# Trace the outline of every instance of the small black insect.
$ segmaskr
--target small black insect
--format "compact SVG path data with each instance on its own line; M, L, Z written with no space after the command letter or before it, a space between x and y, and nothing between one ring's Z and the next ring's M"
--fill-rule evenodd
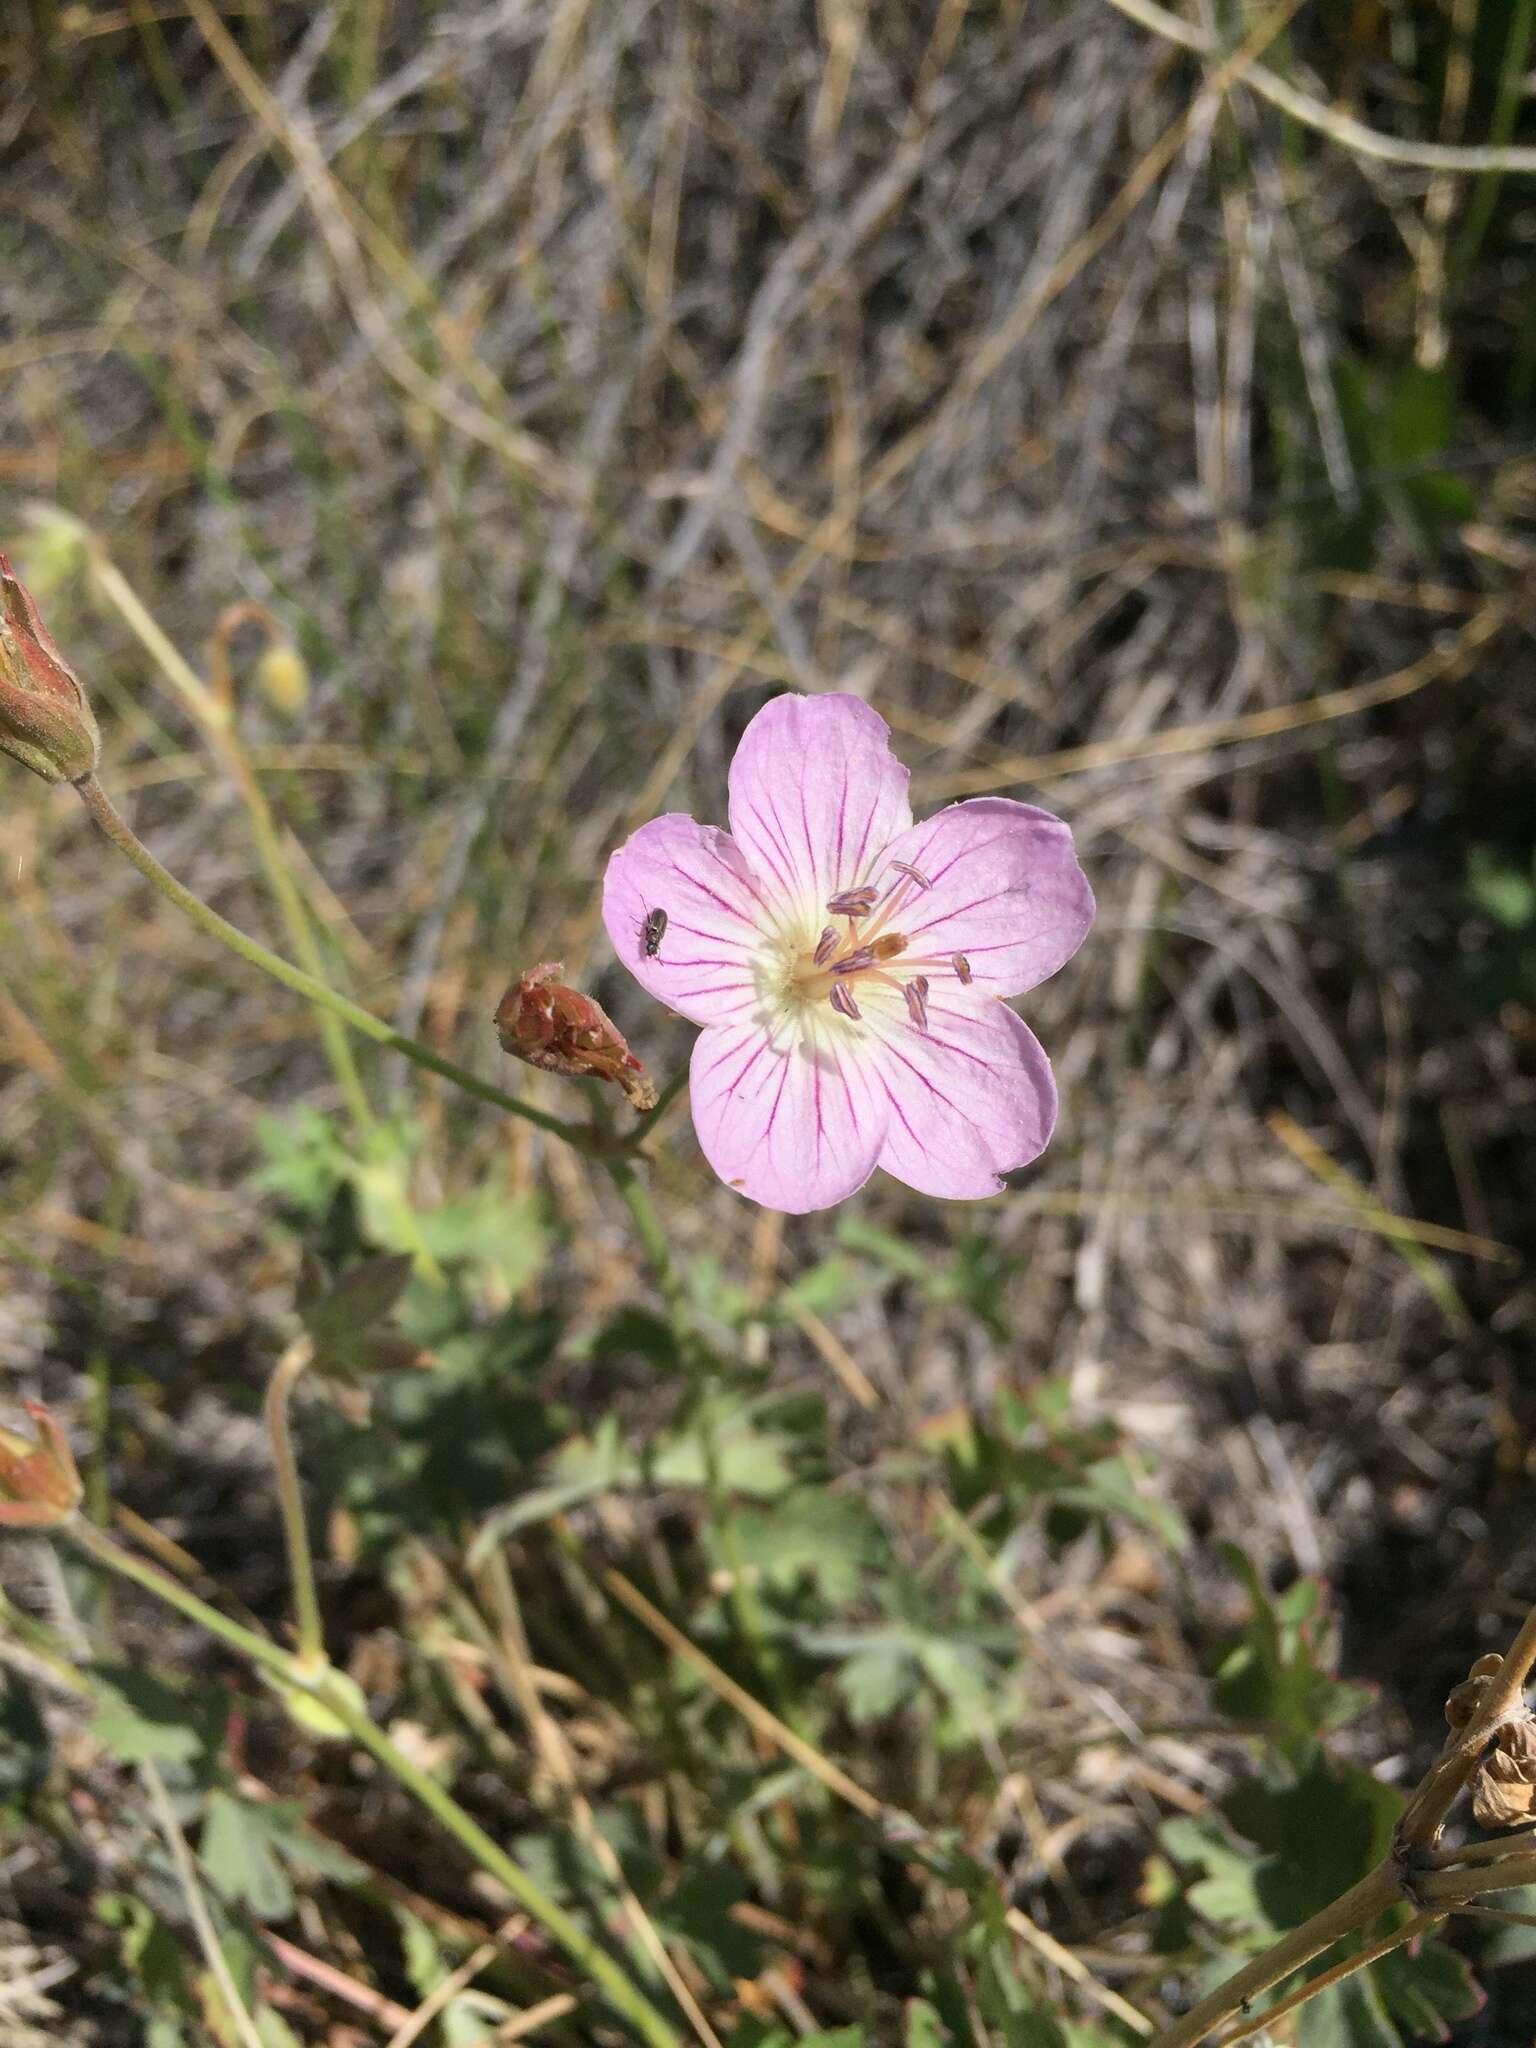
M668 914L664 908L654 908L647 912L641 928L642 955L647 958L658 958L661 944L667 928Z

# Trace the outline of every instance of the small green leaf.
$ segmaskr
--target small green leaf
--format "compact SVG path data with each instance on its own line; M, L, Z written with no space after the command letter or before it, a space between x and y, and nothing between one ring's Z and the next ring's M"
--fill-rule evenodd
M1536 871L1524 872L1518 867L1501 860L1487 848L1477 847L1468 852L1466 893L1476 908L1495 922L1511 930L1522 930L1536 923Z
M851 1260L834 1254L808 1267L778 1293L773 1305L777 1314L796 1308L821 1316L834 1313L856 1299L868 1287L867 1279Z
M260 1809L216 1790L208 1799L199 1850L200 1858L214 1887L228 1903L246 1903L259 1920L285 1920L294 1908L293 1892L260 1819Z
M253 1184L258 1190L270 1192L306 1218L321 1218L348 1177L351 1161L330 1118L310 1107L288 1114L265 1116L258 1121L255 1135L268 1163L255 1174Z
M99 1703L90 1727L94 1737L124 1763L191 1764L216 1740L222 1715L205 1700L190 1700L150 1674L136 1667L99 1665L93 1669Z
M545 1256L546 1240L540 1203L535 1195L509 1196L493 1183L434 1211L419 1212L414 1220L421 1238L436 1258L447 1266L463 1262L495 1278L509 1295L517 1292L539 1269ZM402 1240L382 1239L408 1249L414 1240L410 1234Z
M343 1883L356 1883L365 1874L362 1867L340 1849L307 1831L299 1802L248 1802L218 1790L208 1798L199 1854L219 1895L231 1902L244 1901L261 1920L284 1919L292 1909L292 1890L284 1866Z
M743 1509L732 1526L740 1563L757 1569L768 1583L787 1592L801 1579L810 1579L829 1602L844 1602L855 1593L864 1570L882 1559L887 1547L879 1525L866 1503L857 1496L809 1486L791 1489L769 1509Z
M916 1690L919 1676L915 1661L904 1651L876 1647L850 1657L838 1670L837 1683L845 1698L851 1715L857 1723L875 1719L891 1711Z
M253 2015L257 2034L265 2048L303 2048L303 2044L277 2010L269 2005L263 2004L257 2007Z
M1384 1957L1371 1971L1387 2010L1414 2036L1430 2035L1445 2038L1450 2022L1467 2018L1480 2009L1486 1997L1474 1980L1468 1961L1439 1940L1431 1939L1401 1946Z
M904 2048L947 2048L952 2038L948 2029L944 2027L935 2008L923 1999L913 1998L907 2001L905 2011L905 2037Z

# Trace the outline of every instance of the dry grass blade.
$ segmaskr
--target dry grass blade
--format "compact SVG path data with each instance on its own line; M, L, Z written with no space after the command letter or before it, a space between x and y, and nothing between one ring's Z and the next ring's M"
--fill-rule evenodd
M1165 759L1282 735L1332 723L1410 697L1433 683L1455 679L1467 672L1476 656L1511 620L1503 604L1486 604L1452 639L1391 674L1324 693L1304 701L1245 714L1237 718L1171 729L1141 738L1098 741L1045 754L1016 756L983 770L914 778L914 792L930 800L985 792L1022 782L1046 784L1057 778L1135 762Z

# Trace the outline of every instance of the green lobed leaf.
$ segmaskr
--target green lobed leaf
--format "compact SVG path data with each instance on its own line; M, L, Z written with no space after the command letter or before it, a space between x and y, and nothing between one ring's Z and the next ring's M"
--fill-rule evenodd
M856 1495L807 1486L791 1489L769 1509L744 1508L734 1519L733 1530L737 1553L744 1566L755 1567L769 1585L788 1591L803 1579L811 1580L825 1600L838 1603L853 1597L865 1569L878 1563L887 1552L881 1527L866 1503Z
M228 1903L245 1903L257 1918L266 1921L286 1919L294 1907L293 1891L251 1804L216 1791L208 1799L199 1848L200 1859L213 1886Z
M912 1998L906 2002L904 2048L947 2048L952 2039L949 2029L944 2026L936 2009L924 1999Z
M151 1762L187 1766L217 1745L223 1722L223 1702L213 1697L184 1695L141 1668L115 1665L96 1665L93 1672L98 1705L90 1725L93 1736L123 1763Z

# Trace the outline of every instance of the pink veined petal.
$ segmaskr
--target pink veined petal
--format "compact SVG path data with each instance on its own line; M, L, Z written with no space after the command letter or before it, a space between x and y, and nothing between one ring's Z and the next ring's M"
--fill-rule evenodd
M918 1192L949 1199L974 1199L998 1194L1001 1175L1035 1160L1049 1141L1057 1115L1057 1094L1049 1060L1032 1032L1005 1003L976 989L956 989L942 997L929 995L927 1030L892 1025L882 1032L872 1064L887 1101L889 1120L878 1164Z
M855 1192L871 1174L887 1130L887 1103L867 1061L829 1012L829 1025L808 1033L787 1024L772 1032L759 1021L735 1021L706 1028L695 1044L690 1071L691 1111L699 1143L711 1167L731 1188L764 1207L799 1214L830 1207Z
M859 699L839 692L808 698L789 692L770 701L748 724L728 774L730 830L766 888L808 914L823 907L830 896L864 878L885 845L911 826L907 770L893 757L886 722Z
M893 921L909 936L911 955L946 960L959 953L969 962L977 986L1000 996L1020 995L1055 973L1073 955L1088 932L1095 911L1092 891L1075 855L1069 827L1053 814L1009 799L988 797L954 804L911 828L887 849L886 865L899 860L918 870L933 887L910 894Z
M604 878L602 907L605 927L621 961L649 993L693 1023L707 1024L750 1013L759 998L754 971L763 929L774 922L761 890L728 834L677 812L649 820L610 856ZM646 953L646 921L654 912L665 912L665 927L654 957Z

